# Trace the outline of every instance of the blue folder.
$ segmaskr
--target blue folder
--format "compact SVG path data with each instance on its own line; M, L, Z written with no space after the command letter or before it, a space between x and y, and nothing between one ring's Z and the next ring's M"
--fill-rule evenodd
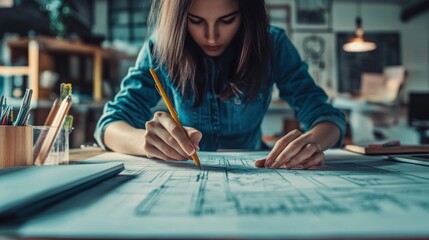
M22 217L37 210L53 203L74 193L79 192L116 175L125 169L123 163L101 163L99 164L88 164L43 166L19 167L0 169L0 221L3 221Z

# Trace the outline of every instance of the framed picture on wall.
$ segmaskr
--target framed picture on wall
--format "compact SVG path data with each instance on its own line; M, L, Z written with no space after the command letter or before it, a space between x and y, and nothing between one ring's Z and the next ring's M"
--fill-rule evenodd
M268 7L268 12L270 19L270 23L271 25L285 29L290 36L291 32L291 6L288 4L268 4L267 9Z
M331 30L332 26L332 0L295 0L294 5L293 29L297 31L302 30L322 30L326 31Z
M335 65L335 37L333 33L305 32L294 32L292 41L300 54L302 60L308 64L308 69L315 82L321 87L331 96L331 93L336 91L337 86L334 74Z

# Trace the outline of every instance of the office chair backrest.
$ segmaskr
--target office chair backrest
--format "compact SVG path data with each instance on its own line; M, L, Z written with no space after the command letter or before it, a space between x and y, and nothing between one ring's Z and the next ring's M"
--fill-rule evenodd
M390 67L385 67L384 70L384 74L386 77L386 83L387 97L393 101L398 100L399 98L400 92L403 87L405 80L405 68L402 66L392 66Z
M403 85L405 80L405 70L403 66L390 66L384 68L383 74L373 73L363 73L361 79L361 96L368 101L376 103L380 103L390 105L394 105L399 103L399 100L401 89L403 89Z
M369 98L372 96L378 96L383 90L384 92L386 79L383 74L375 73L368 73L364 72L361 76L361 82L360 95L365 98Z

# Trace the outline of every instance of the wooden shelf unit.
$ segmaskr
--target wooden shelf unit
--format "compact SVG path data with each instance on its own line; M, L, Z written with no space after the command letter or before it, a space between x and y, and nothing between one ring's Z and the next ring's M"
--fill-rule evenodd
M94 62L93 65L93 100L98 102L102 100L102 70L103 51L100 47L93 45L85 44L78 42L73 42L66 40L49 37L39 36L41 37L25 38L8 42L8 45L11 50L13 59L18 53L22 54L23 51L28 51L28 66L0 66L0 74L5 76L18 75L28 76L29 80L29 87L33 89L33 100L35 101L40 99L40 92L39 79L40 73L44 70L52 70L53 61L50 57L51 54L60 53L64 53L88 55L92 56Z

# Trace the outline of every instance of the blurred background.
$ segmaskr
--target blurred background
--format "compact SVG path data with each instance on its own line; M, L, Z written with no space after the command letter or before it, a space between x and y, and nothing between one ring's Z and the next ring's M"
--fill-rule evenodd
M267 4L270 15L271 24L285 29L309 68L310 73L318 85L325 89L332 104L342 110L347 115L348 125L346 143L362 143L397 139L409 144L428 143L427 131L429 122L429 1L423 0L268 0ZM61 82L72 83L74 99L71 113L74 117L74 129L71 135L71 147L78 147L82 144L92 144L94 140L92 134L105 102L113 98L129 68L133 65L140 48L149 35L147 18L150 10L151 0L0 0L0 91L15 108L19 107L26 88L31 87L34 91L30 125L42 125L55 98L59 95L59 86ZM292 129L300 127L288 105L278 99L278 92L274 89L272 102L263 124L264 139L269 145Z

